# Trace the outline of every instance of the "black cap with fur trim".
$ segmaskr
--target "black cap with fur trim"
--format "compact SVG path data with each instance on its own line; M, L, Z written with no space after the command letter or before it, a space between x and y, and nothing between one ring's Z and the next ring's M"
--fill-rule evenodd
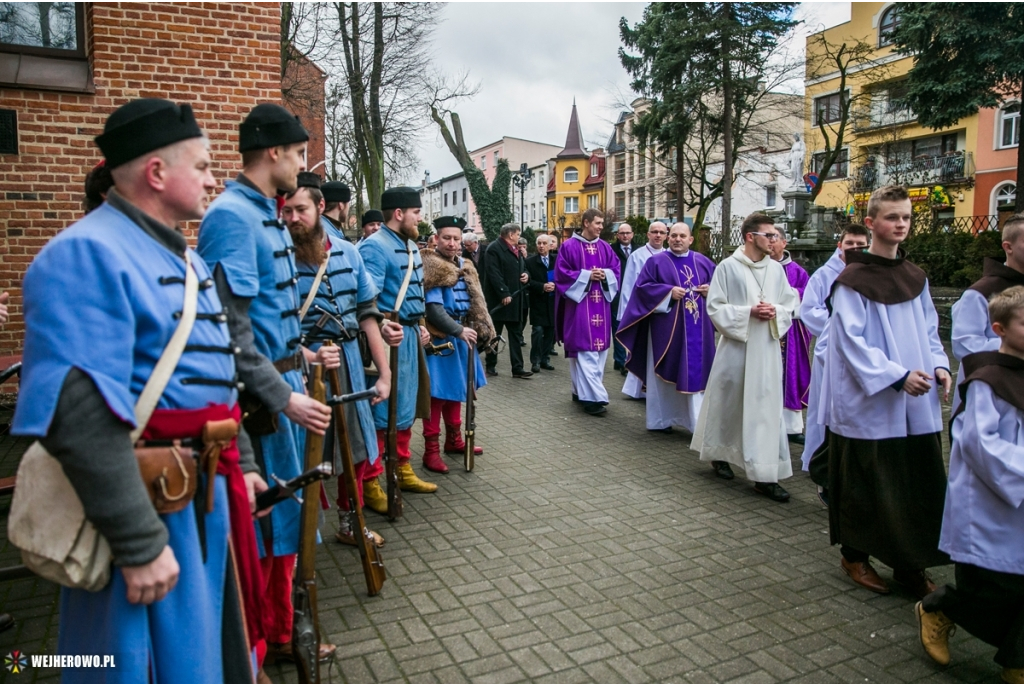
M239 152L245 152L308 141L309 136L297 117L281 106L273 103L262 103L254 107L241 124L239 130Z
M455 227L461 230L465 229L467 223L464 218L451 216L443 216L438 218L433 221L434 227L438 230L449 227Z
M351 192L349 186L343 182L339 181L329 181L321 185L321 190L326 202L335 202L345 204L351 201Z
M319 175L313 172L307 172L299 172L297 176L297 187L303 187L319 189L321 188L321 179Z
M114 111L107 119L103 133L95 138L95 142L103 153L108 167L112 169L150 152L183 140L200 137L204 135L196 121L190 105L184 104L178 105L168 100L156 98L145 98L131 101Z
M381 210L371 209L364 213L361 219L361 226L365 226L370 223L375 222L384 223L384 218Z

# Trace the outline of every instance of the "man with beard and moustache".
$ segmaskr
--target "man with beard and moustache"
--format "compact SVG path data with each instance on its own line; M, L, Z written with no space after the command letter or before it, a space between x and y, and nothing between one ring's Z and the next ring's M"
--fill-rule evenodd
M249 395L265 407L266 420L257 426L247 419L245 430L257 434L251 442L265 474L288 480L302 473L306 429L322 435L330 424L331 408L308 397L303 380L298 313L300 304L291 236L277 217L277 190L294 191L298 173L305 168L306 132L296 118L278 104L266 103L255 106L240 125L239 144L244 170L211 205L200 226L197 251L211 267L232 338L238 375ZM291 637L293 616L292 581L300 535L300 504L287 499L255 523L264 581L264 623L267 634L267 659L292 659ZM334 645L322 645L320 651L322 659L334 653ZM332 356L328 349L320 353L322 363Z
M627 368L647 387L646 424L647 430L671 432L674 425L692 433L695 429L714 356L714 327L706 312L706 300L715 266L709 258L691 249L693 238L688 225L679 221L671 227L668 251L662 251L645 262L623 316L618 336L627 351Z
M757 492L777 502L787 502L791 496L778 482L792 475L789 447L783 421L782 362L780 340L790 328L793 314L799 303L798 296L789 284L783 267L771 259L771 245L779 236L772 217L757 212L745 218L741 228L744 244L715 268L707 299L707 312L721 335L690 449L699 452L701 461L711 461L717 477L730 480L734 477L730 464L741 467Z
M462 455L466 447L461 430L462 403L467 400L469 355L473 353L475 370L475 391L486 384L483 366L475 350L478 340L485 341L494 337L494 328L487 310L478 275L472 261L461 257L461 240L465 219L448 216L433 220L438 238L438 249L423 251L423 282L426 304L426 319L434 335L440 333L444 336L435 344L452 343L455 352L448 355L432 355L427 358L431 392L431 415L423 423L425 450L423 457L424 468L439 473L448 473L448 468L441 457L439 441L441 418L445 425L444 453ZM474 455L483 454L482 448L474 445Z
M647 245L631 252L625 264L622 277L622 284L619 295L616 321L621 323L638 276L647 260L665 249L664 244L669 232L665 222L655 221L650 224L647 233L648 241ZM645 397L644 385L640 378L627 370L627 377L622 389L622 393L634 399L641 399ZM621 345L617 338L617 345Z
M795 313L790 330L780 340L784 362L783 368L784 408L783 414L789 440L797 444L805 444L802 410L807 404L811 370L811 334L799 319L799 309ZM786 247L788 243L784 231L779 229L779 237L772 245L772 258L783 266L789 283L802 301L809 276L805 269L793 261Z
M306 310L301 322L309 358L328 340L335 342L341 353L337 361L331 360L324 365L329 369L338 368L341 394L363 391L367 386L357 332L363 330L379 379L375 382L378 398L343 405L350 431L349 437L360 506L363 502L362 481L377 478L383 470L377 447L371 405L387 400L390 390L390 370L381 330L383 316L376 307L377 291L355 246L346 241L337 229L320 221L320 211L324 205L319 176L313 173L303 172L298 175L298 190L287 194L282 214L295 245L295 256L299 279L299 293ZM356 545L352 532L349 498L343 477L338 480L339 529L335 538L343 544ZM335 464L340 464L339 446L333 429L325 438L325 452ZM323 310L335 317L321 329L314 330ZM386 322L383 326L394 334L400 333L399 325ZM373 531L374 543L383 546L383 538Z
M413 424L415 420L419 392L429 393L429 386L425 384L421 390L419 381L423 346L429 343L429 335L420 322L425 313L422 280L422 260L416 243L421 212L421 200L418 190L408 187L394 187L386 190L381 197L382 212L385 222L380 231L361 241L358 248L373 282L378 291L378 307L386 313L393 310L410 265L412 269L404 299L399 303L398 322L402 329L402 337L398 342L387 341L389 345L399 347L397 396L375 405L373 412L379 454L384 454L388 423L388 402L397 402L397 470L400 490L432 494L438 485L421 480L412 469L410 445ZM363 483L367 506L379 513L387 513L387 498L375 477Z
M351 202L351 192L348 185L340 181L329 181L321 184L320 190L325 204L324 210L321 214L323 225L333 227L346 241L350 240L345 235L345 229L349 224L348 212Z

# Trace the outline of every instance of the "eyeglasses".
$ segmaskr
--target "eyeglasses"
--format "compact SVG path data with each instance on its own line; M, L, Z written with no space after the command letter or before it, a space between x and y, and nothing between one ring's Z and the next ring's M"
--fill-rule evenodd
M774 242L780 239L780 236L777 234L770 234L762 232L751 232L752 236L753 235L764 237L771 242Z

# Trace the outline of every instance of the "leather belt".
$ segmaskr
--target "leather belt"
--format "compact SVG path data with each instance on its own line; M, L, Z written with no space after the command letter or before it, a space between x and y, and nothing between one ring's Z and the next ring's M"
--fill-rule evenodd
M403 326L416 327L420 325L420 321L417 317L417 319L399 319L399 324Z
M302 352L297 352L290 356L274 361L273 365L277 371L283 375L288 372L302 368Z

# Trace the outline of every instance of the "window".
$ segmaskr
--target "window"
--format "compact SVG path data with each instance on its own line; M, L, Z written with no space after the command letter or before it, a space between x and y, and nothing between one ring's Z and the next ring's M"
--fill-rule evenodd
M999 147L1004 148L1018 146L1020 141L1021 115L1021 105L1017 103L1006 106L1000 110L1000 123L999 128L1000 136Z
M638 159L637 178L638 180L646 178L646 157L640 154Z
M448 207L448 197L447 193L444 193L444 206L447 207Z
M569 167L564 170L563 175L563 182L568 183L574 183L578 182L578 170L574 167Z
M544 187L544 181L545 173L542 169L539 173L539 183L540 187Z
M639 215L644 216L646 215L646 193L644 188L637 189L637 211Z
M775 185L766 186L766 195L765 204L766 208L775 208L777 200L776 193L777 189Z
M494 151L493 155L493 159L495 167L497 167L499 156L500 150L498 151Z
M614 197L615 207L615 211L619 218L623 218L626 216L625 193L621 191L615 193Z
M462 202L466 202L467 200L467 189L463 187L462 192Z
M626 216L634 216L634 190L630 189L628 192L628 200Z
M892 41L892 33L901 22L896 6L891 6L883 13L879 22L879 34L878 47L890 45Z
M85 56L84 41L84 10L82 5L72 2L32 3L3 3L0 7L0 49L28 54L64 57Z
M590 177L598 177L598 165L595 161L590 164Z
M843 94L837 93L820 97L814 100L814 114L815 125L822 123L833 123L842 120L842 108L847 102L848 96L845 91Z
M458 193L457 191L453 191L452 194L452 205L454 206L458 201L457 199Z
M481 170L486 170L487 166L487 160L486 156L482 156L480 159L480 166Z
M912 141L911 154L913 159L940 157L948 153L955 152L957 148L957 134L947 134L940 136L935 136L914 140Z
M572 197L564 197L564 214L574 214L579 212L579 198L574 196Z
M531 203L530 208L530 219L531 221L535 221L537 217L536 214L536 205L535 203Z
M996 214L1002 211L1014 211L1016 196L1016 184L1010 182L997 187L994 194L994 206L992 214Z
M599 209L599 196L596 194L588 195L588 209Z
M824 180L840 178L846 178L848 175L849 159L849 152L848 148L844 148L833 164ZM819 174L825 156L824 152L812 154L812 173Z

